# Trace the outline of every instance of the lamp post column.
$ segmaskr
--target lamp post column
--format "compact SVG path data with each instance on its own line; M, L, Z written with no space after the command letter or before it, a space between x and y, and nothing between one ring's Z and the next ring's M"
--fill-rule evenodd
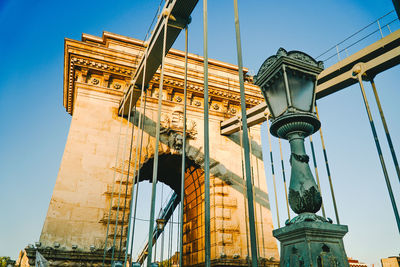
M306 212L315 213L321 208L322 200L318 187L313 178L308 162L309 162L309 158L305 151L304 142L304 133L295 132L288 135L291 151L290 163L292 168L289 190L289 203L293 211L298 214Z
M281 47L276 54L266 59L255 78L255 84L260 86L270 112L272 116L272 123L270 129L271 134L276 137L288 140L291 148L290 162L291 166L291 176L289 190L289 203L291 208L298 216L286 221L285 226L274 230L273 234L281 243L281 253L280 266L315 266L319 267L342 266L349 266L343 243L343 237L348 231L347 226L332 224L332 220L316 215L322 204L321 194L315 181L308 163L310 158L306 153L304 145L304 138L313 134L320 128L320 123L313 111L315 100L315 88L317 76L323 69L322 62L318 62L307 54L299 51L292 51L288 52Z

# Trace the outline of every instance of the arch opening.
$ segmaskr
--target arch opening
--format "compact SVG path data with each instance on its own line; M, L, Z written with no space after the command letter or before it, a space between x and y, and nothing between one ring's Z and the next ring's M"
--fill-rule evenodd
M181 172L182 156L178 154L160 154L158 162L158 173L157 177L158 181L167 185L180 197L181 185ZM152 182L153 170L154 158L150 158L149 160L144 163L141 167L139 171L140 172L139 181L140 182L147 180L151 183ZM185 177L186 177L195 170L202 168L192 160L186 157L185 163Z

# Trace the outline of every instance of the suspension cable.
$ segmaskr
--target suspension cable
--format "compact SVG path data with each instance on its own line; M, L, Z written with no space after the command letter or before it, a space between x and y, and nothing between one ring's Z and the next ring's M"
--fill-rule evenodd
M322 197L322 193L320 184L319 175L318 171L317 164L314 147L312 137L310 134L309 138L312 154L313 162L315 173L316 178L317 182L318 188L320 192L322 200L321 207L322 213L324 218L326 218L326 216L324 206L324 202Z
M137 124L138 129L136 137L135 163L134 165L132 189L132 195L130 203L130 213L128 227L128 235L126 243L126 249L125 253L124 266L125 266L127 260L130 231L131 231L131 225L132 225L132 236L130 247L130 256L131 254L130 262L132 265L132 256L134 236L136 216L136 211L138 194L140 177L140 171L137 172L138 166L140 166L142 147L144 128L145 115L147 100L147 95L144 90L145 84L144 84L147 65L147 59L148 53L146 48L144 55L145 59L144 64L144 69L141 90L141 98L140 103L142 111L142 114L139 115L138 126ZM133 197L134 191L135 193L135 198L133 220L133 225L132 223L132 216L131 214L133 202ZM136 183L136 192L134 189ZM139 138L141 143L139 145ZM144 96L144 103L143 100L143 94ZM140 133L140 139L139 137Z
M135 129L133 121L134 121L134 117L136 116L136 105L135 103L133 114L133 116L131 115L129 120L132 124L132 128L130 144L130 148L128 164L128 168L126 178L125 192L123 213L121 229L120 240L120 244L119 246L120 248L118 256L118 261L120 261L121 254L122 248L123 231L124 227L123 227L125 220L126 207L129 184L130 169L131 165L132 153L133 145L134 129ZM125 247L125 250L127 250L127 247ZM132 198L132 193L131 196Z
M177 235L176 250L178 257L180 256L179 253L179 247L180 243L179 245L180 237L180 224L181 220L180 207L178 207L178 215L177 213L178 219L176 223L175 223L177 227L176 232L177 230ZM179 262L179 258L177 262L178 264ZM181 205L180 203L177 205ZM182 266L181 264L180 266Z
M236 42L237 47L238 67L240 88L241 108L243 131L243 138L245 165L247 196L249 219L250 236L252 265L254 267L258 266L257 243L256 237L255 222L253 192L253 186L251 176L251 171L249 149L249 143L247 121L246 110L245 93L243 72L243 68L242 53L240 31L239 20L238 7L237 0L234 0L234 10L235 22Z
M163 199L164 187L164 183L161 183L161 190L160 207L160 212L158 216L158 218L159 218L163 210ZM155 243L155 247L154 256L153 262L156 262L156 259L158 238L157 238Z
M274 164L272 150L272 144L271 140L270 129L269 121L268 119L266 120L267 124L267 129L269 145L270 155L271 169L273 181L274 191L275 198L276 210L277 216L278 228L280 228L280 221L279 212L277 195L276 184L275 173L274 168ZM269 117L269 116L270 115L266 116Z
M111 216L112 204L114 195L114 191L116 175L117 163L118 165L119 152L120 142L122 130L123 120L123 116L121 116L120 124L120 128L118 137L116 153L115 166L113 174L112 190L111 195L110 202L110 206L109 210L107 223L106 236L103 255L102 267L104 267L107 250L107 246L109 229L110 222ZM124 105L122 109L122 114L124 114Z
M265 257L266 253L265 252L264 228L263 217L262 205L259 205L260 215L261 220L260 225L261 223L262 240L263 253L263 257ZM258 163L259 160L256 156L255 158L257 175L257 179L258 187L261 187L260 182L259 166ZM249 130L250 132L250 129Z
M389 194L389 195L397 224L397 226L400 233L400 218L395 199L393 193L388 173L386 167L378 137L376 131L373 119L371 113L366 95L362 81L361 75L360 72L357 76L364 102L370 125L374 139L377 150L385 180Z
M136 187L135 194L135 198L133 211L133 216L130 217L133 218L132 227L132 236L130 246L130 251L131 259L130 261L132 265L132 257L134 238L134 234L136 223L136 219L137 205L139 189L140 179L140 172L139 168L136 172L136 160L135 163L135 169L134 173L137 175L135 175ZM139 157L136 156L137 160L139 161L138 164L140 168L140 163L142 151L143 136L144 130L145 117L147 98L147 94L145 94L144 104L142 117L143 117L141 124L138 124L140 130L140 126L139 125L141 125L141 133L139 151ZM134 189L135 182L134 184L133 182L132 189ZM140 122L140 118L139 116L139 120Z
M396 154L389 131L385 117L383 111L378 94L375 83L373 78L370 78L370 82L372 87L375 98L378 108L383 126L385 131L386 137L391 153L393 162L396 170L397 176L400 183L400 170Z
M116 241L116 237L118 230L118 224L119 214L120 204L121 192L123 176L124 171L125 167L125 157L127 144L129 125L129 118L132 114L131 115L132 107L132 102L133 94L131 94L129 103L128 114L128 119L126 128L125 133L125 138L123 147L122 162L120 179L118 192L118 196L117 207L115 224L113 240L112 252L111 261L112 262L114 261L115 247ZM123 222L121 222L121 225L123 225ZM123 118L123 113L122 116Z
M151 30L151 26L152 27L154 23L156 18L158 17L160 9L161 9L161 6L164 1L165 0L161 0L159 4L156 12L154 16L153 17L151 24L150 24L145 36L146 37L142 40L146 40Z
M282 174L284 185L285 194L286 202L288 217L289 221L291 219L289 206L288 197L287 189L286 178L286 174L284 164L283 158L282 147L281 139L279 138L278 138L280 150L281 164Z
M242 134L243 128L242 121L241 117L239 118L240 122L240 129L239 133L240 141L240 147L241 161L242 179L244 180L245 175L244 166L244 159L243 152L244 154L243 147ZM249 225L247 221L248 220L245 220L246 232L246 239L247 247L246 245L247 253L247 257L250 258L250 249L249 230ZM246 201L246 197L243 198L244 203L245 213L246 218L248 218L248 209ZM246 194L244 191L244 195Z
M337 224L340 224L340 222L337 207L332 181L329 165L328 161L327 154L323 137L322 128L319 129L319 130L321 142L322 145L325 162L328 179L329 181L331 194L334 208ZM315 102L315 109L318 120L320 120L319 115L317 104Z
M209 147L209 122L208 87L208 40L207 11L207 0L203 0L203 30L204 52L204 117L204 166L205 170L204 187L205 201L204 199L205 207L205 222L204 220L205 228L205 267L211 267L211 246L210 223L210 173L209 166L210 162Z
M164 238L165 228L165 224L164 226L161 239L161 250L160 261L163 262L164 250Z
M180 204L181 202L180 211L181 222L180 229L180 249L179 266L183 266L183 223L184 213L184 200L185 190L184 192L185 184L186 162L186 133L187 111L187 83L188 61L188 25L185 28L185 52L184 75L184 106L183 129L183 139L182 154L181 177L181 199Z
M153 168L152 187L151 202L150 219L148 236L148 257L147 266L150 267L151 263L152 254L153 238L154 220L155 206L156 188L158 169L158 162L159 154L158 156L159 148L160 130L161 112L163 89L164 71L166 48L166 41L168 25L168 16L165 16L164 27L164 33L162 54L162 58L160 80L159 93L158 104L158 108L157 115L158 115L156 127L156 140L154 156Z
M170 243L168 249L168 264L169 262L168 266L171 266L172 251L173 243L172 245L173 237L173 230L174 226L173 228L174 218L174 213L172 213L171 218L171 222L173 223L170 223Z
M249 144L250 165L251 169L252 185L253 189L255 186L255 180L253 164L252 159L253 152L252 151L252 145L251 140L252 140L250 132L250 128L248 128L248 134L249 140L250 146ZM255 224L256 238L257 244L259 244L259 231L257 225L257 210L256 206L257 204L255 203L254 211L255 215ZM257 246L257 251L259 256L260 255L260 251L259 246ZM254 189L253 191L253 197L254 195ZM259 188L259 185L258 186Z

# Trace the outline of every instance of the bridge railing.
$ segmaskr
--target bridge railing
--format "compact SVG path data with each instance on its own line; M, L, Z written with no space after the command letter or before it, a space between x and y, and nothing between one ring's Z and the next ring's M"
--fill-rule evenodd
M324 62L325 67L328 67L344 59L363 48L390 34L396 30L400 28L400 23L395 10L392 10L349 36L331 47L315 58Z

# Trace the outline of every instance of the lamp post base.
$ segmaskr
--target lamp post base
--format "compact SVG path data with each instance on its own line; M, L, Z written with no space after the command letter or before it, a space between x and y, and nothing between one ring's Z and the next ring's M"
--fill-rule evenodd
M301 222L293 223L273 231L273 235L281 242L281 249L280 266L284 267L288 266L293 267L303 267L307 266L324 267L336 267L338 266L349 267L349 265L343 243L343 237L348 231L348 227L345 225L332 224L328 222L314 221L303 221Z

